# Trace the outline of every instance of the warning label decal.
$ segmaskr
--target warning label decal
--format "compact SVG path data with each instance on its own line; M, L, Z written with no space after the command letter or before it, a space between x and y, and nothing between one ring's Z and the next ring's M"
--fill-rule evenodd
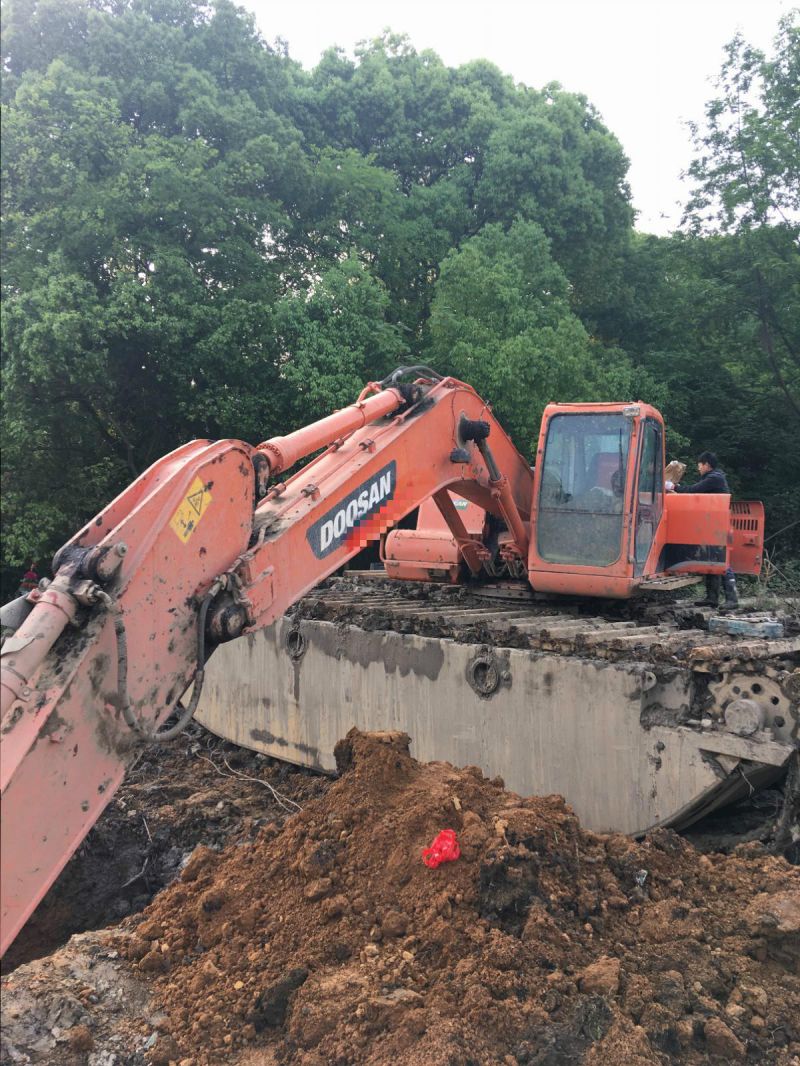
M188 493L176 510L170 521L169 525L183 543L188 541L212 501L211 494L198 476L190 486Z

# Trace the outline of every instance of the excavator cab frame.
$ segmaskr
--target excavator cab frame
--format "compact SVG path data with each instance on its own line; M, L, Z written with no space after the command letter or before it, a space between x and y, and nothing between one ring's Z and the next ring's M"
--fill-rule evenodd
M535 504L528 565L529 581L540 591L628 599L643 583L667 572L667 544L679 543L684 531L668 521L672 501L664 489L665 433L661 412L646 403L550 404L544 411L538 444L534 492ZM685 543L726 549L728 496L721 498L683 497L676 509L691 511L691 538ZM694 564L705 566L692 551L686 553Z
M537 590L588 595L623 597L630 595L634 575L629 546L637 505L639 445L644 417L651 413L653 424L661 424L657 410L641 405L601 404L579 404L571 405L549 405L544 412L537 450L534 481L534 506L527 568L531 583Z
M544 410L537 448L528 567L528 579L537 591L608 598L630 598L649 583L666 577L723 573L729 564L734 532L729 494L671 494L664 490L665 434L663 419L658 409L640 401L635 403L550 404ZM749 521L748 571L761 564L757 530L764 528L756 520Z

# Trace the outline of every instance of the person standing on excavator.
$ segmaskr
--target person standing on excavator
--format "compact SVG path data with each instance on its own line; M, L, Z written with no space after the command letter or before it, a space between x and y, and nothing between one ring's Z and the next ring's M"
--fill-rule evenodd
M680 493L697 493L730 494L730 489L724 471L719 468L717 457L712 451L704 451L698 456L697 467L700 479L692 485L685 486L679 485L674 486L673 491ZM698 601L697 606L719 606L720 590L724 589L725 598L723 610L734 610L738 605L738 597L735 576L729 565L723 575L709 574L705 576L706 596L704 600ZM709 561L722 561L724 554L724 548L711 547L707 550Z

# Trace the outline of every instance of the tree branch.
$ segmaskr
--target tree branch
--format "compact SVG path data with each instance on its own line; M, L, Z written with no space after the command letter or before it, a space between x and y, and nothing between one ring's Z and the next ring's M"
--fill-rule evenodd
M769 324L769 311L768 302L765 291L763 277L760 270L757 266L755 272L759 293L759 318L761 325L761 342L776 380L780 388L799 420L800 420L800 405L791 392L784 378L774 350Z
M74 387L65 389L62 393L51 397L52 402L75 402L88 414L103 438L117 453L120 449L120 443L124 446L124 458L133 477L137 478L140 472L134 461L134 447L132 443L114 422L110 419L104 419L85 394L75 391ZM111 425L117 436L110 432L107 423Z

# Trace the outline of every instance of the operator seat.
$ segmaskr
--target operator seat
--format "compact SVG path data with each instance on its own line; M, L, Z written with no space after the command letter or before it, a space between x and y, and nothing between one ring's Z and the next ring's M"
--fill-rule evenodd
M619 470L620 463L618 454L613 452L604 452L595 454L591 461L587 478L587 489L599 488L609 493L613 492L612 477Z

